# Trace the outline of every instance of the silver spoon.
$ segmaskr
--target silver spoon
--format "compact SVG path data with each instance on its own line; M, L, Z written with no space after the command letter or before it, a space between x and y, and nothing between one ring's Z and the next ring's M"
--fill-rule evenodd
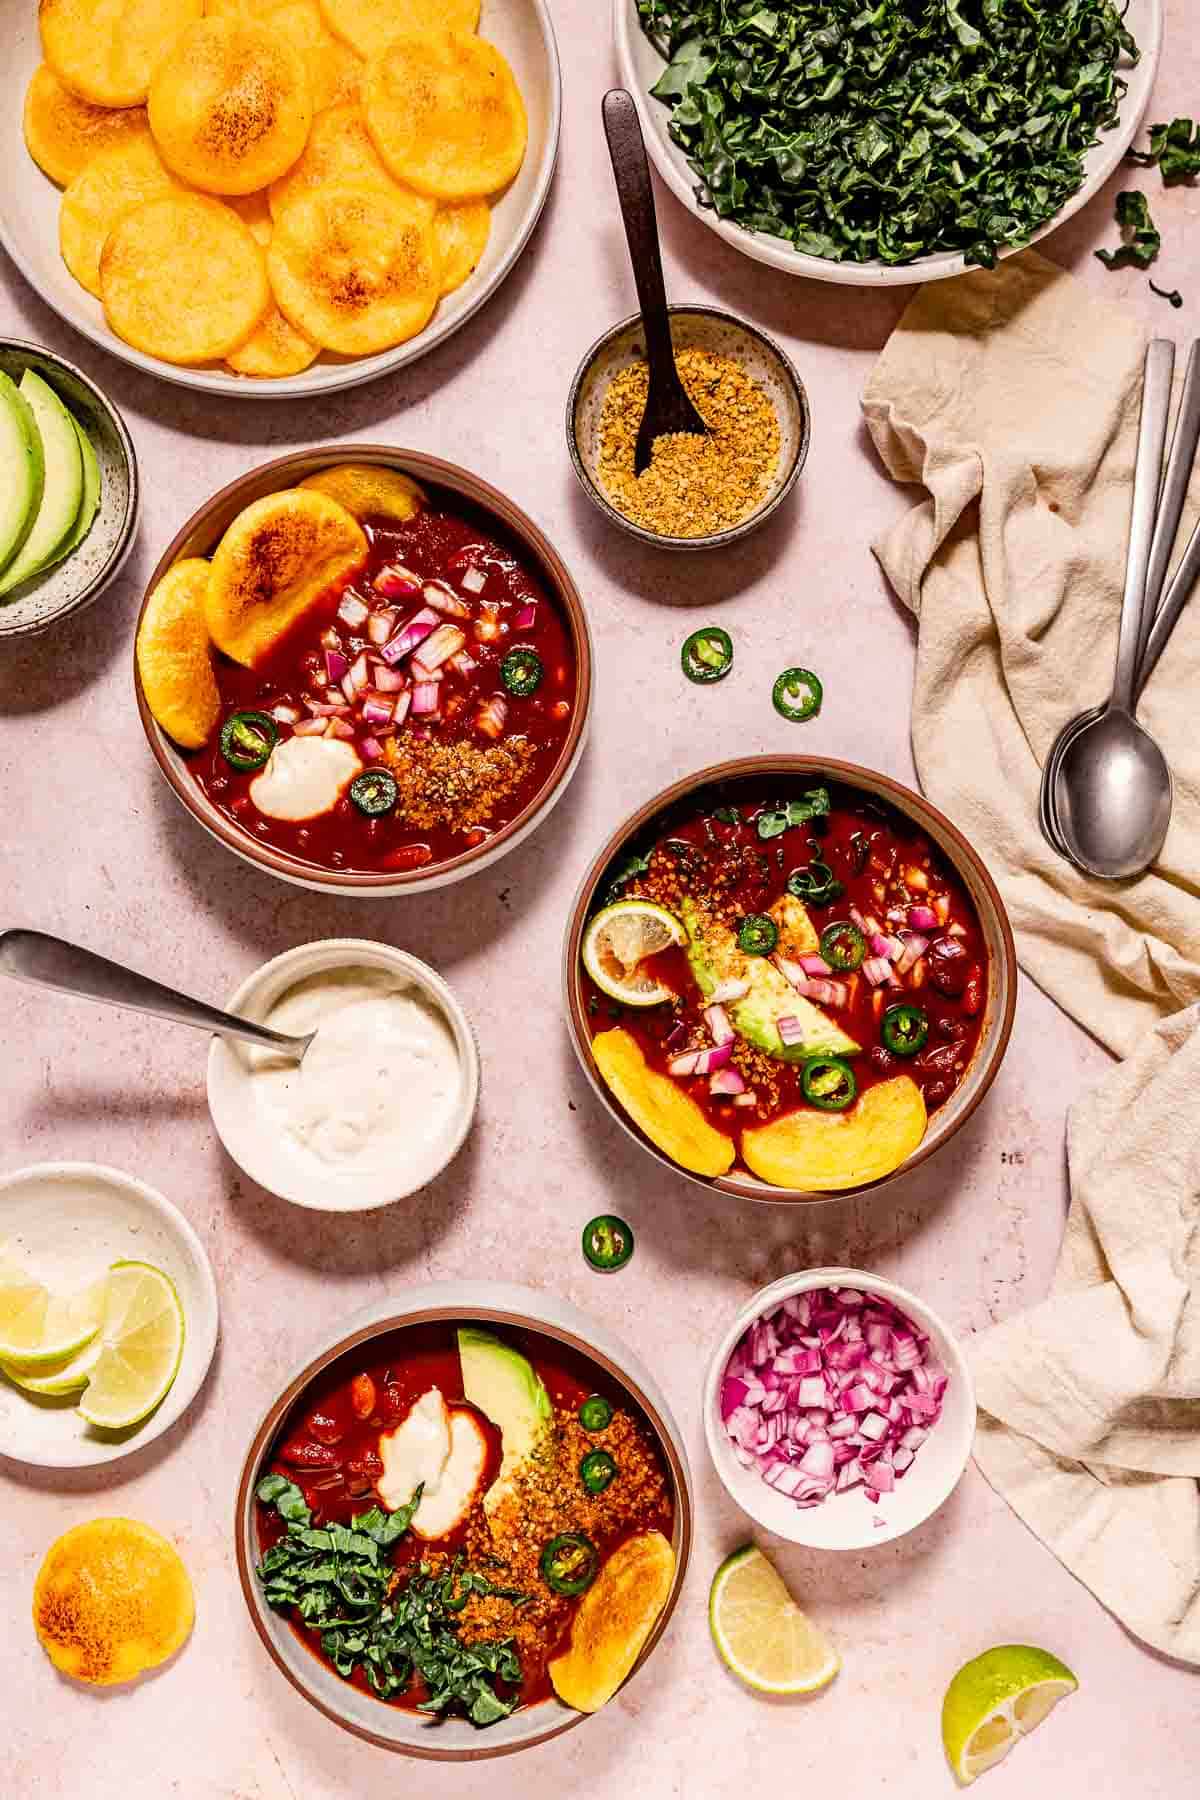
M299 1037L289 1036L212 1007L87 950L41 932L13 928L0 934L0 972L23 982L158 1017L267 1049L301 1062L315 1034Z
M1156 742L1137 724L1134 714L1138 657L1170 401L1175 346L1164 340L1155 340L1148 351L1134 494L1132 531L1113 692L1099 718L1080 729L1060 754L1050 801L1064 847L1079 867L1100 878L1119 879L1141 873L1157 857L1167 834L1173 805L1170 770Z
M1140 638L1136 695L1141 695L1200 572L1200 527L1194 536L1165 597L1159 599L1186 499L1200 435L1200 339L1193 343L1159 507L1148 572ZM1061 855L1068 856L1053 809L1054 784L1063 752L1077 734L1100 717L1105 707L1097 705L1069 721L1061 730L1045 760L1039 795L1039 823L1044 837ZM1152 630L1156 647L1151 658L1150 643Z

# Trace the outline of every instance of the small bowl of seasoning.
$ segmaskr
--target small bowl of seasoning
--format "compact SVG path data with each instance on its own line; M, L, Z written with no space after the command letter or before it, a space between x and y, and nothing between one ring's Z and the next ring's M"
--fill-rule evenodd
M298 1206L330 1212L366 1211L406 1198L436 1179L456 1156L474 1121L480 1086L480 1059L470 1021L448 984L430 965L391 945L359 939L331 939L300 946L273 959L244 981L229 1000L229 1010L292 1036L316 1033L301 1064L253 1047L214 1037L209 1056L207 1089L210 1112L218 1135L233 1160L258 1184Z
M677 370L710 435L674 433L656 439L649 467L639 475L634 470L635 441L647 399L648 375L642 319L639 313L608 330L587 352L572 383L566 417L568 444L577 476L590 499L610 520L647 544L678 550L713 549L739 540L771 517L797 482L809 452L810 416L806 391L790 359L764 332L718 309L700 306L669 307Z

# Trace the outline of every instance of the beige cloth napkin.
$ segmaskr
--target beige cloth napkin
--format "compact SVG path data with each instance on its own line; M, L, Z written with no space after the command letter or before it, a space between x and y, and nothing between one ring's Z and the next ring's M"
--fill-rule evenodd
M1140 1636L1163 1651L1200 1664L1200 1091L1200 953L1200 598L1187 610L1147 692L1140 716L1162 744L1177 780L1173 826L1157 869L1134 883L1105 885L1081 876L1046 847L1035 822L1041 761L1068 716L1106 695L1113 676L1145 339L1120 312L1031 251L999 267L920 290L867 383L863 410L884 463L898 481L920 483L928 494L875 548L895 591L920 619L912 740L923 787L969 836L1002 886L1025 969L1072 1015L1127 1061L1072 1112L1069 1134L1073 1203L1051 1298L981 1339L975 1359L981 1411L976 1457L988 1478L1069 1568ZM1200 480L1194 482L1185 530L1200 516Z

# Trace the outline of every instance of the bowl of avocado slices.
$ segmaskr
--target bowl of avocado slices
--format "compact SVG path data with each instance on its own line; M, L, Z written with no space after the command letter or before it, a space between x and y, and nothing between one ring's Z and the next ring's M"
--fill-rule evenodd
M112 583L124 565L136 535L139 499L136 456L130 434L114 405L81 370L47 349L20 340L0 340L0 639L38 633L91 603Z

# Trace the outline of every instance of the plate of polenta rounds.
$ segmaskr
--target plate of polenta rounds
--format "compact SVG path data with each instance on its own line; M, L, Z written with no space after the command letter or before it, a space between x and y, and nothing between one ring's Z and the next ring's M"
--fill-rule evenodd
M94 342L133 365L192 388L259 398L313 395L353 386L410 362L448 337L484 304L519 258L544 205L556 161L561 105L561 72L546 0L52 0L0 0L12 95L0 132L10 174L0 199L0 242L41 298Z

